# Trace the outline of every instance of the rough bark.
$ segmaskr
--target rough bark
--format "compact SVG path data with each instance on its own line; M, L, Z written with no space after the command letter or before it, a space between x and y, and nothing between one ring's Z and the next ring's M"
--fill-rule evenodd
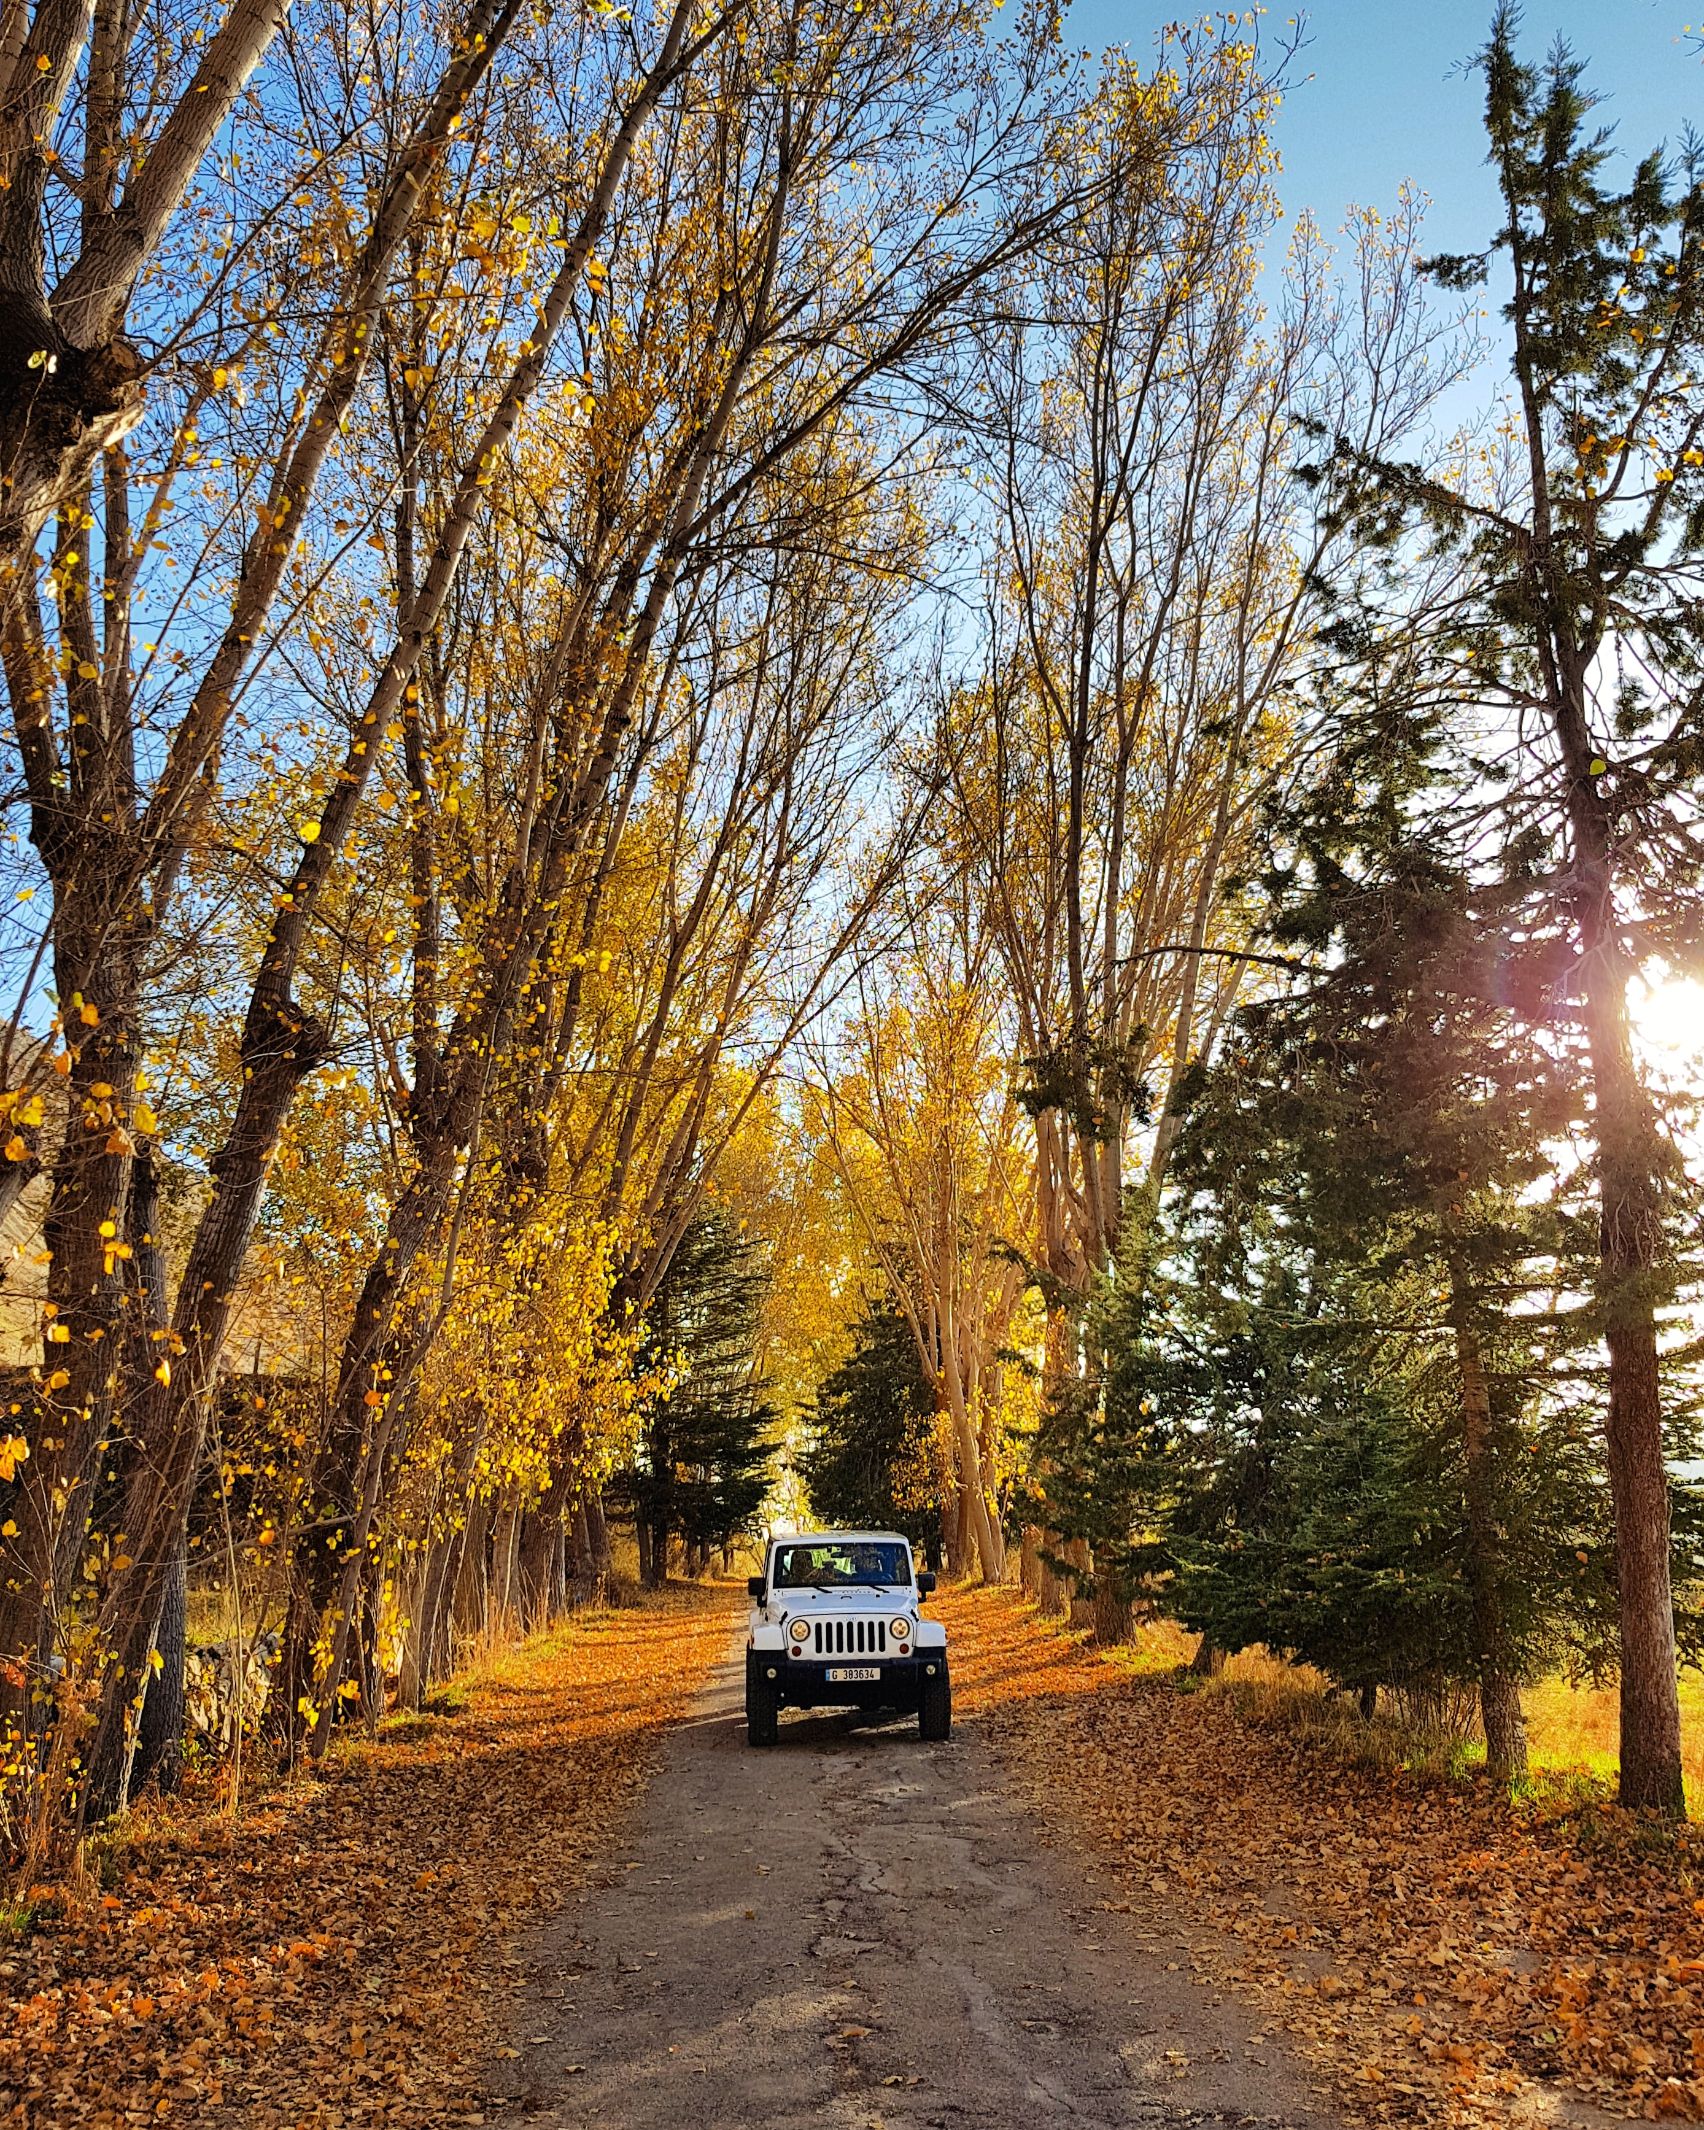
M1083 1585L1092 1580L1092 1565L1089 1545L1086 1539L1076 1538L1069 1541L1063 1556L1072 1571L1068 1604L1069 1625L1075 1629L1092 1628L1094 1623L1094 1599L1083 1594Z
M1460 1279L1452 1279L1452 1317L1462 1394L1465 1501L1469 1550L1469 1580L1477 1649L1481 1711L1487 1746L1487 1771L1493 1781L1506 1784L1524 1777L1527 1767L1526 1734L1521 1700L1518 1656L1509 1633L1503 1589L1503 1558L1497 1507L1499 1478L1494 1412L1481 1344Z
M1096 1566L1092 1627L1093 1639L1099 1644L1118 1645L1128 1642L1132 1634L1133 1614L1130 1599L1122 1594L1109 1568L1097 1561Z
M187 1547L180 1545L167 1571L152 1645L159 1664L146 1685L125 1803L152 1780L164 1795L176 1790L182 1775L185 1713L185 1661L187 1601Z
M54 124L87 39L92 11L85 0L44 0L11 70L0 127L0 465L0 598L9 597L26 578L39 534L143 414L143 362L120 333L134 288L213 142L287 11L289 0L236 0L206 46L195 73L118 200L84 221L82 250L49 294L42 218Z
M1600 1204L1599 1302L1609 1357L1609 1398L1604 1431L1615 1524L1620 1638L1621 1804L1685 1817L1672 1587L1669 1485L1664 1451L1656 1310L1664 1256L1659 1183L1668 1152L1633 1054L1627 1002L1629 967L1616 905L1612 821L1593 779L1582 673L1573 674L1557 705L1569 780L1577 880L1574 895L1592 1072Z

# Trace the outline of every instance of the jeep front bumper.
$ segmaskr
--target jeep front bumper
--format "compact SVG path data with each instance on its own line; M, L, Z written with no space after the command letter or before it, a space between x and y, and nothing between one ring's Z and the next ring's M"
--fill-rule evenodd
M785 1651L749 1650L747 1656L748 1678L753 1673L774 1686L782 1706L918 1710L926 1683L948 1677L947 1652L943 1649L924 1649L910 1656L861 1661L855 1657L794 1658ZM829 1673L850 1669L872 1670L879 1675L873 1680L830 1678Z

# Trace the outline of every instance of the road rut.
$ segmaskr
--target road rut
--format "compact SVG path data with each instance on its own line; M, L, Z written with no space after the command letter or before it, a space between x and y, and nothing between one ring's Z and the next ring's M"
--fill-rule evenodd
M778 1747L756 1752L744 1745L740 1668L728 1664L670 1739L618 1867L575 1899L523 1948L528 1994L500 2099L506 2120L552 2130L752 2130L805 2121L841 2130L1021 2130L1056 2122L1090 2130L1181 2130L1190 2125L1260 2130L1337 2130L1337 2123L1246 2008L1213 2000L1187 1976L1189 1941L1174 1919L1099 1909L1087 1867L1013 1796L975 1724L959 1724L949 1744L922 1745L914 1724L838 1715L784 1714Z

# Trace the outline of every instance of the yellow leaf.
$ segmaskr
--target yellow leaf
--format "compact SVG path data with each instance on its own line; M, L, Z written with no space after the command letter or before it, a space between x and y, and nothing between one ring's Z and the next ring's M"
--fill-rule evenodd
M54 1323L48 1327L46 1336L49 1343L68 1343L71 1335L68 1327L61 1323Z
M137 1130L150 1135L158 1129L157 1114L146 1103L138 1103L133 1109L133 1121Z
M171 1371L169 1359L162 1357L154 1372L155 1379L163 1385L169 1385L171 1380Z
M14 1134L6 1143L4 1151L7 1159L14 1162L20 1162L29 1158L29 1148L21 1136Z
M228 370L222 366L215 369L212 374L212 382L215 390L223 390L228 380Z
M18 1535L18 1527L13 1519L8 1518L0 1527L0 1537L11 1538Z
M68 1371L61 1369L56 1369L47 1379L47 1387L51 1390L57 1390L66 1387L70 1381Z
M298 838L305 844L312 844L317 841L320 833L320 824L316 821L304 820L297 823Z
M98 1024L99 1018L98 1009L91 1003L84 1002L79 1009L79 1016L82 1023L87 1026L94 1026Z
M0 1445L0 1478L8 1482L13 1480L18 1465L28 1460L30 1451L27 1441L21 1435L9 1435Z

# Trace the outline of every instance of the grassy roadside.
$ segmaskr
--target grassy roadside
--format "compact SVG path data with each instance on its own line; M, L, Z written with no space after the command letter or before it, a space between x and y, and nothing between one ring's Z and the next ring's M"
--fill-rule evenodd
M661 1737L728 1645L731 1593L713 1589L672 1591L633 1609L587 1614L489 1664L445 1699L454 1712L391 1723L375 1741L340 1741L323 1776L264 1794L234 1822L196 1794L130 1820L96 1861L97 1878L74 1897L49 1896L22 1936L0 1946L0 2123L33 2129L161 2123L267 2130L482 2122L482 2070L504 2027L512 1934L594 1870L655 1760Z
M1561 2086L1625 2118L1704 2120L1704 1835L1656 1829L1562 1783L1514 1805L1477 1780L1449 1780L1347 1762L1289 1725L1257 1719L1235 1688L1181 1692L1174 1672L1109 1661L1042 1621L1012 1592L945 1593L958 1708L983 1722L1037 1813L1068 1828L1103 1870L1108 1905L1175 1915L1186 1935L1199 1925L1194 1964L1203 1981L1249 1997L1354 2115L1369 2122L1506 2127L1545 2120L1548 2090Z

